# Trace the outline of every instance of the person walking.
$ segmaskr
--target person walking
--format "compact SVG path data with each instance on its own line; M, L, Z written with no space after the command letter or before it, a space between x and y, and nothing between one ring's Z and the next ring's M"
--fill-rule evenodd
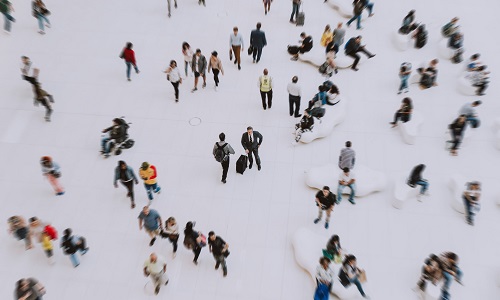
M298 80L298 76L293 76L291 82L287 85L287 89L289 96L289 112L290 116L294 116L296 118L301 117L300 110L301 92L301 88L299 84L297 84Z
M208 72L209 74L212 69L214 78L215 86L214 88L216 92L217 91L219 82L219 73L223 74L224 76L224 72L220 58L218 58L218 53L215 51L213 51L209 60L208 68Z
M354 0L353 5L353 17L348 21L347 21L346 25L349 27L352 22L356 20L357 22L357 28L355 28L359 30L364 28L361 27L361 20L362 16L361 15L365 7L362 0Z
M256 25L256 29L252 30L250 37L250 45L253 49L253 63L257 63L260 61L263 47L264 47L268 44L266 39L265 32L261 30L261 24L259 21Z
M170 63L169 67L163 72L167 74L167 80L171 82L172 86L174 87L175 97L175 102L179 102L179 85L182 84L182 78L179 70L178 69L177 64L175 60L171 60Z
M134 193L134 183L138 185L138 180L132 168L127 165L125 161L120 160L117 167L115 168L114 177L114 188L118 188L117 180L119 180L122 185L126 187L128 192L126 197L129 197L131 201L131 209L135 208Z
M55 103L54 102L53 96L42 89L40 83L36 82L33 86L34 94L34 105L37 106L40 104L46 108L46 112L44 118L46 122L50 122L51 120L51 115L53 111L51 103Z
M30 231L30 228L27 223L25 219L21 216L13 216L8 219L8 223L9 229L8 228L9 233L13 234L18 240L24 240L25 244L25 250L28 250L33 248Z
M353 255L347 255L344 260L342 264L342 268L340 273L344 274L339 274L339 278L342 284L344 282L343 278L347 281L347 285L354 284L364 299L370 299L369 295L366 295L362 287L360 278L365 272L357 267L357 258Z
M267 15L267 14L270 10L272 0L263 0L263 2L265 10L265 15Z
M157 171L155 166L150 164L147 162L143 162L139 171L139 176L143 179L145 188L149 199L151 204L153 197L153 193L161 194L161 187L158 185L157 180Z
M480 121L477 115L476 109L475 108L483 103L481 102L483 101L478 100L471 103L467 103L462 106L459 112L459 115L465 115L466 117L466 122L468 122L472 128L478 128L480 124Z
M333 211L336 200L336 198L334 194L330 192L330 188L328 186L324 186L322 190L317 192L315 198L316 206L318 206L318 217L314 220L314 224L316 224L322 219L323 211L326 211L325 229L329 229L329 223L332 210Z
M263 109L266 110L268 106L270 110L272 106L273 90L272 92L272 77L268 75L268 70L264 68L263 73L264 74L259 77L259 83L258 81L260 91ZM266 96L267 98L267 105L266 102Z
M216 161L220 162L223 170L221 182L225 184L230 163L230 154L235 154L235 152L233 148L232 148L230 144L225 142L225 134L220 132L219 137L220 141L215 143L214 147L213 148L213 154L216 160Z
M315 293L315 299L321 299L328 300L329 298L330 291L333 285L334 281L336 277L333 270L329 267L331 260L325 257L321 257L319 261L319 265L317 266L316 271L315 277L316 279L317 285Z
M428 196L427 189L428 191L429 184L427 180L422 177L422 174L426 167L426 165L424 164L420 164L416 166L415 166L411 172L409 177L407 183L410 187L414 188L418 185L422 186L421 187L419 195L417 197L418 201L422 202L422 196Z
M39 29L38 33L43 34L41 35L45 34L45 26L50 29L51 25L50 22L47 16L50 15L50 11L46 8L45 3L41 0L35 0L33 1L32 2L32 14L38 21Z
M340 47L344 42L345 32L346 32L344 28L343 27L343 23L341 22L339 22L336 29L334 29L333 34L333 42L336 47L336 51L335 52L337 53Z
M201 50L199 49L198 48L192 58L191 64L193 73L194 73L195 77L194 83L194 87L191 92L193 92L197 91L198 78L201 76L203 79L202 89L206 87L206 76L205 74L207 66L207 62L205 56L201 54Z
M351 171L354 167L355 163L355 151L351 148L352 144L352 142L350 141L346 141L345 146L345 148L341 150L339 157L339 161L338 165L341 170L345 168L349 168Z
M161 237L164 238L168 238L168 240L172 243L173 247L173 258L175 258L178 247L178 242L179 236L178 225L174 217L170 217L166 220L165 225L165 229L161 233Z
M241 143L245 151L248 156L249 164L249 169L251 169L253 165L253 160L252 153L255 157L256 162L259 172L261 169L261 161L259 156L258 151L263 140L263 136L257 131L253 131L253 129L251 126L247 126L247 131L243 134L241 139Z
M40 71L38 68L34 67L29 57L25 56L21 56L21 61L22 61L20 66L22 78L27 81L34 85L38 82L38 76Z
M42 174L46 177L56 193L57 196L63 195L65 192L63 188L59 183L59 179L61 176L60 166L55 162L54 162L50 156L43 156L40 161L42 172Z
M449 141L451 143L450 154L453 156L457 156L458 152L457 151L460 145L463 138L463 134L464 134L467 123L466 122L466 115L460 115L458 118L453 121L454 122L447 127L449 127L452 139L453 140Z
M182 53L184 58L185 66L185 75L187 78L188 74L188 68L192 73L192 59L194 54L188 42L183 42L182 47Z
M46 294L46 290L44 286L40 282L34 278L24 278L17 281L15 290L14 294L17 300L42 300L42 297Z
M295 23L296 21L297 15L298 17L299 9L301 4L301 0L292 0L292 12L290 18L290 23Z
M356 204L354 199L356 190L355 180L356 181L354 174L350 170L349 168L345 167L344 169L343 167L343 171L339 176L338 186L337 193L337 200L336 204L340 203L342 199L342 193L345 187L349 187L351 190L351 192L348 199L351 204Z
M440 255L440 260L442 263L442 274L444 281L441 292L440 300L447 300L451 299L451 294L450 296L449 290L451 285L454 280L458 282L459 284L463 285L461 279L463 275L461 270L458 265L459 258L457 254L452 252L446 252Z
M479 201L481 196L481 185L479 181L475 181L467 183L466 187L467 187L462 196L464 202L465 208L466 221L469 225L474 226L474 221L475 211L479 211L480 205Z
M168 16L170 19L171 15L171 0L167 0ZM174 8L177 8L177 0L174 0Z
M233 34L230 34L229 45L230 43L230 50L232 50L234 54L235 58L234 63L238 65L238 70L241 70L241 53L244 49L244 45L242 36L238 31L238 27L234 27L233 30Z
M322 47L326 47L329 43L333 41L333 33L331 29L330 25L326 24L325 28L320 40L320 44Z
M215 269L218 270L220 265L222 265L223 275L225 278L227 275L227 266L225 258L229 255L228 249L229 245L220 237L215 235L214 231L210 231L208 235L209 235L208 241L209 249L213 256L216 262Z
M139 221L139 229L142 230L144 226L146 232L147 232L151 239L149 246L153 246L156 240L156 236L159 235L162 228L162 222L161 218L159 214L156 210L148 208L150 206L144 206L141 212L138 217Z
M163 257L159 256L155 253L151 253L148 259L145 261L143 270L145 277L150 277L152 281L155 286L155 296L160 292L161 285L168 285L169 280L166 274L166 270L167 266L166 261Z
M133 45L131 42L127 42L126 46L123 50L120 56L120 58L124 59L127 68L126 70L127 80L131 82L130 75L131 68L132 66L135 70L138 75L140 72L138 68L136 62L134 49L132 51Z
M360 56L356 53L360 52L363 52L369 59L375 56L375 54L371 54L370 52L366 50L365 46L361 46L361 41L362 37L360 36L359 36L351 38L346 44L345 47L345 54L354 58L355 59L351 68L352 70L357 71L359 70L356 68L358 63L360 59Z
M78 256L75 254L79 251L82 256L88 252L89 248L86 244L86 238L78 236L72 234L72 229L68 228L63 231L63 236L61 239L61 243L60 247L63 248L63 252L70 257L72 263L75 268L79 266L80 262Z
M10 1L8 0L0 0L0 11L4 16L4 32L8 34L10 34L11 28L11 23L16 21L14 17L12 17L11 13L15 11Z
M184 232L185 237L183 243L187 248L192 250L195 256L194 255L193 263L198 266L198 259L202 249L202 247L206 246L206 239L201 233L201 232L196 231L192 228L196 225L195 224L194 222L188 222L185 227Z

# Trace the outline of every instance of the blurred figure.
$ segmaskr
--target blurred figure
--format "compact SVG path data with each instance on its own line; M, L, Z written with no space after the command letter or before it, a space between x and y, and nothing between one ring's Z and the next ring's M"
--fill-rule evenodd
M44 27L44 23L47 28L48 28L52 27L48 18L46 18L50 15L50 11L46 8L45 3L41 0L35 0L33 1L32 2L32 14L38 21L39 29L38 33L43 34L41 35L45 34Z
M429 186L429 184L427 180L422 178L422 174L426 167L426 165L424 164L420 164L413 168L407 181L407 183L410 187L414 188L418 185L422 186L421 187L420 192L417 198L419 200L417 201L422 201L421 197L425 195L428 195L427 191Z
M140 169L139 170L139 176L143 179L145 188L150 202L150 204L153 199L153 193L160 194L161 192L161 187L158 185L157 180L157 170L155 166L150 164L147 162L143 162Z
M167 0L168 14L169 19L171 16L171 0ZM177 2L178 1L174 0L174 8L177 8Z
M53 112L51 103L55 103L54 102L53 96L42 89L40 83L36 82L33 86L34 94L35 94L34 101L34 105L38 107L39 103L46 108L45 119L46 123L51 121L51 116L52 112Z
M162 229L162 221L161 217L157 211L148 207L150 206L144 206L141 212L138 217L139 221L139 229L142 230L144 226L146 232L150 236L151 240L149 244L150 248L154 244L156 240L156 236L159 235Z
M455 17L448 23L443 26L441 31L444 37L450 37L457 32L458 32L459 28L459 27L457 24L459 20L459 18L457 17Z
M420 87L421 89L425 89L429 88L433 86L437 86L437 77L438 71L437 69L438 59L433 59L427 68L421 68L417 69L417 71L421 76L420 83L419 81Z
M182 53L184 58L185 66L185 75L187 78L188 74L188 68L192 73L192 61L194 53L193 52L188 42L183 42L182 47Z
M121 56L120 54L120 58L124 59L127 68L126 70L127 80L131 82L130 75L131 68L132 66L135 70L138 75L139 74L139 70L136 63L135 54L134 50L132 50L133 46L132 42L128 42L123 50Z
M207 66L207 62L205 56L203 55L202 54L200 49L197 49L195 53L192 58L191 64L193 73L194 73L195 77L194 84L194 88L190 91L193 92L197 91L197 86L200 75L203 79L202 89L206 87L206 76L205 74Z
M475 181L467 183L466 187L467 187L463 194L462 199L463 197L465 208L466 222L470 225L474 226L474 218L476 211L479 211L480 207L481 187L479 182Z
M61 176L60 166L55 162L54 162L50 156L43 156L40 161L42 172L42 174L46 177L56 193L57 196L63 195L65 192L63 188L59 183L59 179Z
M333 235L329 240L326 246L326 253L330 256L324 256L331 260L335 263L342 263L343 255L343 251L340 242L339 236L337 235Z
M166 275L166 269L167 265L164 258L155 254L156 253L151 253L149 258L145 261L143 270L145 277L151 277L152 282L155 286L155 294L156 296L159 292L162 284L167 285L169 281Z
M326 47L329 43L333 41L333 33L331 30L330 25L326 25L320 41L320 45L323 47Z
M61 243L60 247L63 248L63 252L70 257L72 263L75 268L79 266L80 262L78 257L75 253L80 252L81 255L85 255L89 249L86 244L86 238L82 237L72 234L72 229L68 228L64 230L63 235L61 239Z
M355 59L351 68L353 70L358 72L357 65L360 59L360 56L356 53L361 52L363 52L369 59L375 56L376 55L369 52L369 51L365 49L365 46L361 46L361 41L362 37L360 36L359 36L351 38L346 44L345 47L345 55L350 56Z
M14 17L12 17L11 13L15 11L10 1L8 0L0 0L0 11L4 16L4 29L5 33L10 34L11 28L11 23L16 21Z
M223 275L225 278L227 275L227 267L225 258L229 255L228 249L229 245L220 237L215 235L214 231L210 231L208 235L209 235L208 241L209 249L213 256L216 262L215 269L217 270L221 264L222 265Z
M402 64L400 68L399 75L401 82L398 92L398 94L401 94L403 92L407 93L409 90L408 84L408 80L410 76L412 71L411 68L411 64L406 62Z
M325 229L328 229L331 213L333 211L336 200L335 194L331 192L329 186L324 186L322 190L317 192L315 196L315 201L318 208L318 217L314 220L314 224L316 224L322 219L323 211L326 211Z
M417 284L418 289L424 293L426 289L427 281L435 285L442 279L442 272L441 261L437 255L431 254L425 261L421 272L421 276Z
M253 49L253 63L258 63L260 60L262 52L263 46L264 48L267 44L267 40L266 39L265 32L261 30L261 24L259 21L256 25L256 29L252 30L250 37L250 45ZM263 0L266 1L270 1L268 0Z
M16 285L15 294L16 299L21 300L42 300L42 296L46 293L45 287L34 278L24 278L17 281Z
M450 299L449 289L453 280L457 281L458 283L462 285L461 279L462 277L462 272L458 265L458 255L452 252L446 252L440 255L440 259L442 263L442 270L444 282L442 289L442 292L440 300L446 300Z
M359 269L357 266L357 258L353 255L347 255L345 258L338 276L341 283L345 288L351 284L355 284L361 294L363 298L370 299L365 293L362 287L362 281L366 281L366 276L364 270Z
M468 122L472 128L478 128L480 125L480 120L478 119L478 115L475 108L483 103L481 102L483 101L478 100L471 103L467 103L462 106L459 111L459 115L465 115L466 117L466 122Z
M315 278L316 278L317 285L314 299L328 300L331 288L335 279L335 275L333 271L330 267L330 260L322 256L319 260L319 267L317 265Z
M415 10L411 10L405 17L403 20L401 28L399 29L399 33L404 34L408 34L412 31L416 29L418 25L415 22Z
M166 220L165 225L165 229L161 234L162 238L168 238L168 240L172 243L173 247L173 256L175 259L178 246L179 233L178 229L178 225L174 217L170 217Z
M205 237L200 233L202 232L195 231L193 228L195 224L196 223L190 222L188 222L184 230L184 234L185 236L183 244L184 244L186 248L190 249L193 251L194 255L193 263L198 266L198 258L201 252L202 248L202 247L206 246L206 241L207 240L203 241L203 237Z
M452 139L453 140L449 141L451 143L450 154L453 156L457 156L458 154L457 150L459 149L459 146L463 138L463 135L465 131L466 125L466 120L467 120L465 115L460 115L458 118L453 121L454 122L447 127L449 127Z
M18 240L24 240L25 244L25 249L28 250L33 248L30 231L29 232L29 227L24 218L20 216L13 216L8 219L9 233L13 234Z
M21 59L21 66L20 66L22 78L27 81L34 85L38 82L38 77L40 70L34 66L29 57L25 56L22 56Z

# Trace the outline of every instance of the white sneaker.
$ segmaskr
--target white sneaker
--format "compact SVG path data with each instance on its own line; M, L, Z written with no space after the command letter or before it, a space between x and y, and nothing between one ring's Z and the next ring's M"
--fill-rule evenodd
M176 252L173 252L172 257L175 258L176 258Z
M41 30L37 32L40 34L43 35L45 34L45 32Z
M51 28L51 24L47 23L44 25L48 28Z

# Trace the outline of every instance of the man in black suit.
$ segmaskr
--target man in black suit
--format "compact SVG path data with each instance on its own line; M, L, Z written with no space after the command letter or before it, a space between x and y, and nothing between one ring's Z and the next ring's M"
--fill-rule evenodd
M263 47L267 45L266 37L264 32L260 30L261 28L261 24L260 22L256 24L256 29L251 31L250 40L250 44L253 48L253 63L258 63L260 60L262 52Z
M260 158L258 154L258 150L263 140L263 136L258 132L253 130L252 126L247 127L247 132L243 134L241 139L241 143L247 154L250 163L249 165L249 169L253 168L252 167L253 163L252 152L255 157L259 172L261 169L261 163Z

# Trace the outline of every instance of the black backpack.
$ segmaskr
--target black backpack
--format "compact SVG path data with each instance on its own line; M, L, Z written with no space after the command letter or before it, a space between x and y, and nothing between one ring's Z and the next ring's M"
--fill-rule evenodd
M421 48L425 46L427 42L427 30L426 32L425 28L421 28L419 32L416 37L416 41L415 46L417 48Z
M324 74L326 74L328 69L329 64L328 62L324 62L319 68L319 70L318 68L319 73Z
M216 148L214 156L217 162L222 162L224 159L226 155L224 149L227 144L228 143L224 143L221 147L218 143L216 143L217 149Z

